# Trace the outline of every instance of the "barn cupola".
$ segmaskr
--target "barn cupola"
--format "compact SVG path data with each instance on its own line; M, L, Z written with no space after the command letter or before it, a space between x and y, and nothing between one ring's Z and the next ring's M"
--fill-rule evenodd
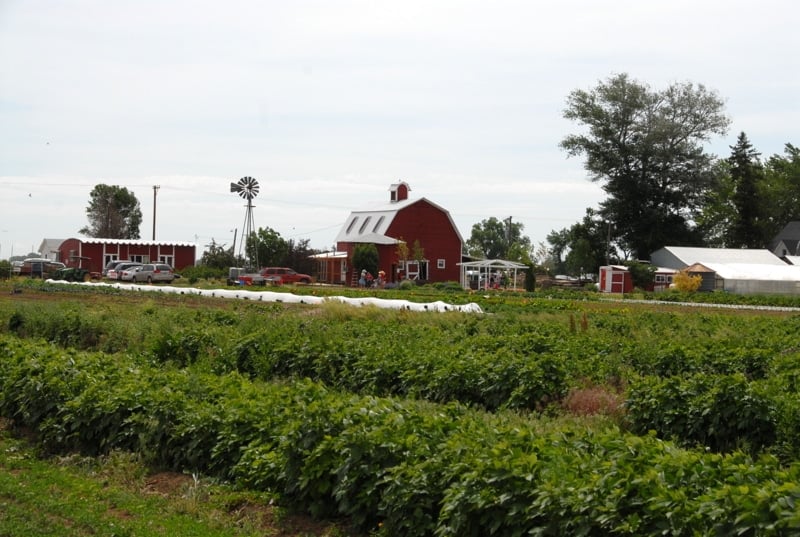
M403 181L390 185L390 201L394 203L408 199L408 193L411 189L407 183Z

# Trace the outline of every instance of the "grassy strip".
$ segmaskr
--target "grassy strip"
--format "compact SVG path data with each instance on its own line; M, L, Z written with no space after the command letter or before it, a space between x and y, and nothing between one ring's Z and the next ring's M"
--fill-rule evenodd
M75 455L42 459L26 440L12 436L0 420L0 534L4 537L101 536L116 537L127 536L262 537L271 535L292 536L344 536L343 530L331 524L321 524L271 505L271 501L262 495L233 491L228 487L194 475L168 473L150 474L134 454L114 452L102 457L92 458Z

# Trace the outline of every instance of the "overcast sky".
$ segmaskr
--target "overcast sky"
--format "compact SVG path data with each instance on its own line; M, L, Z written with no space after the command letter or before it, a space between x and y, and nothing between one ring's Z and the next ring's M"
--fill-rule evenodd
M389 201L389 184L405 179L414 198L424 197L448 209L465 240L473 224L494 216L520 222L534 243L545 240L548 232L570 226L604 198L599 185L588 182L581 158L567 158L558 142L580 128L561 117L569 92L589 88L620 72L660 90L675 82L693 82L719 92L733 123L727 136L712 141L708 151L725 157L742 130L764 157L782 153L785 143L798 144L800 70L798 65L800 4L787 0L600 1L342 0L308 1L0 0L0 259L38 249L43 239L79 236L92 188L99 183L125 186L136 194L142 205L141 238L153 238L153 185L159 185L156 208L156 239L197 242L199 254L212 239L229 246L244 224L245 204L228 186L244 176L254 176L262 186L254 208L255 227L271 227L287 239L310 239L311 247L328 250L350 211Z

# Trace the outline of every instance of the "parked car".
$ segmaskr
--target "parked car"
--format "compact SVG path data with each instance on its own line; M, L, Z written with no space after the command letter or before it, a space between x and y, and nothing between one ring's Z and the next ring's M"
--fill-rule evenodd
M136 262L132 262L129 261L116 264L113 268L109 269L105 277L110 280L114 280L118 281L122 280L122 273L126 270L136 267L142 266L142 263Z
M267 267L260 270L260 275L266 278L269 283L281 284L296 283L309 284L313 281L312 277L306 274L298 273L291 268L281 267Z
M119 277L120 281L126 281L130 282L134 281L135 275L141 268L142 264L137 264L137 265L129 267L121 271Z
M126 260L112 260L114 261L109 261L103 269L102 272L102 277L106 277L108 273L108 271L113 269L118 265L122 263L129 262Z
M145 282L149 283L158 282L172 282L176 276L171 266L161 263L153 264L144 264L139 267L133 275L133 282Z

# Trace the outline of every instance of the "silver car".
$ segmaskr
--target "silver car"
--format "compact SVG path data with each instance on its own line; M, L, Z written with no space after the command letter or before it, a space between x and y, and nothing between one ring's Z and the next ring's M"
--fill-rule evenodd
M110 280L115 280L119 281L124 279L123 276L124 272L130 270L134 268L142 265L142 263L136 262L124 262L118 264L114 267L107 271L106 278Z
M173 270L169 265L161 263L151 264L144 264L137 269L133 274L132 281L137 282L145 282L149 283L160 282L172 282L176 276Z
M119 276L120 281L126 281L130 282L134 281L134 277L136 273L141 268L142 264L137 264L137 265L130 267L126 269L122 270Z

